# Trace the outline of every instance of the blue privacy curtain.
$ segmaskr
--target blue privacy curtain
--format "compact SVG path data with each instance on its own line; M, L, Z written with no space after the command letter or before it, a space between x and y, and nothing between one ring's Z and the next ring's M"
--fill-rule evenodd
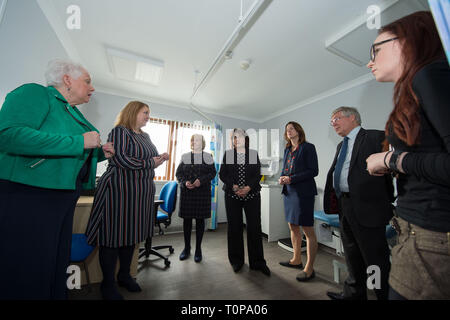
M211 134L210 151L213 156L216 168L217 173L219 172L220 168L220 161L221 163L220 155L222 136L222 128L220 124L214 123L211 129L212 130ZM215 175L217 176L212 180L211 185L211 217L208 228L210 230L215 230L217 227L217 215L218 193L218 174Z
M448 61L450 64L450 0L428 0L429 4L437 27L439 32L442 43L447 56Z

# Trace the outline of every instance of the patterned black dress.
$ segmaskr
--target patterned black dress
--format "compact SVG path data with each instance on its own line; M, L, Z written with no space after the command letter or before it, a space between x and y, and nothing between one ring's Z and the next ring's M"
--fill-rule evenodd
M155 192L154 177L154 162L152 158L158 155L157 149L152 143L148 134L144 133L139 134L122 126L116 126L108 136L108 140L113 142L116 155L109 160L108 168L100 179L95 193L93 206L86 232L89 244L114 248L133 245L144 241L153 234L154 223L153 218L153 204Z
M211 154L205 152L199 153L194 153L190 152L182 155L181 161L176 171L176 177L180 185L180 203L179 216L182 218L193 218L202 219L210 218L211 214L211 180L213 180L216 174L216 171L213 158ZM200 179L201 186L191 190L186 187L185 183L189 180L192 184L196 179Z

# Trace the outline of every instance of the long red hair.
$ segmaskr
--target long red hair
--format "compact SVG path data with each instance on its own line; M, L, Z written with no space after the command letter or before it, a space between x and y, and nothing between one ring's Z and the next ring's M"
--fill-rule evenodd
M390 135L393 131L397 137L410 146L418 144L420 130L419 105L419 101L412 87L413 78L420 69L434 61L445 58L445 55L441 41L431 13L427 11L419 11L397 20L383 27L379 31L379 35L387 31L398 37L402 47L403 68L403 72L399 79L395 84L393 98L394 108L390 115L386 124L386 135Z

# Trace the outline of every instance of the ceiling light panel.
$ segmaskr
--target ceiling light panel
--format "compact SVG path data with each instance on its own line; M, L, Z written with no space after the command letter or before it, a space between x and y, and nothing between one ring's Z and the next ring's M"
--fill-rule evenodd
M129 81L144 83L155 86L158 86L161 80L164 67L164 62L162 61L147 57L141 56L121 50L108 48L106 49L111 71L117 78Z

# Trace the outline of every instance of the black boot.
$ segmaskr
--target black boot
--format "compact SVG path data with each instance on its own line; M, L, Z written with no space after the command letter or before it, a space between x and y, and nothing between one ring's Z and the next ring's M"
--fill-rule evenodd
M181 253L179 258L181 261L187 259L190 255L190 242L192 227L192 218L184 218L183 221L183 231L184 235L185 247L184 249Z
M132 246L128 246L119 248L119 255L120 267L119 272L117 276L118 284L119 286L124 287L130 292L139 292L143 290L140 287L136 282L130 275L130 268L133 255L134 251L134 245Z
M111 248L100 246L99 251L99 260L103 275L103 280L101 284L101 290L102 296L104 300L123 300L123 296L118 292L115 284L114 275L117 262L118 254L118 248Z
M204 219L196 219L196 248L194 257L194 261L198 263L199 262L202 260L202 254L201 245L204 232L205 224L205 223Z
M197 247L195 251L194 260L194 261L198 263L199 262L202 260L202 253L201 248L199 248Z

